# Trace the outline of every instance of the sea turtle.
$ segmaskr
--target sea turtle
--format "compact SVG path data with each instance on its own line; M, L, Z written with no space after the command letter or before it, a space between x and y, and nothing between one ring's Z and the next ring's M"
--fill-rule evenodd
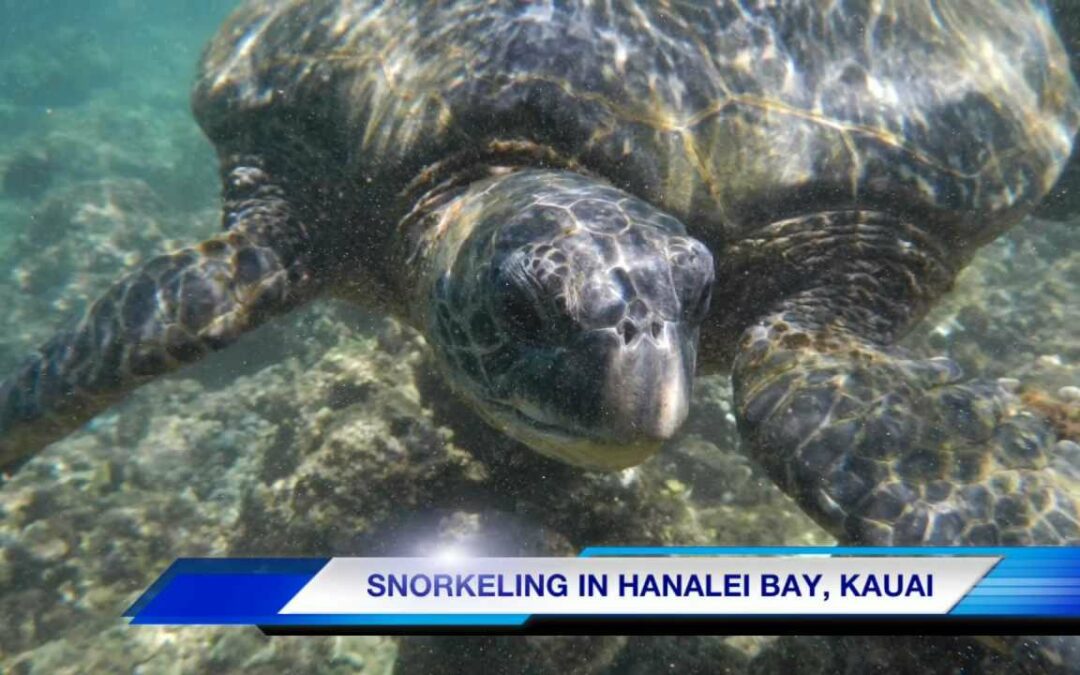
M488 422L542 453L591 469L618 469L642 462L678 429L687 411L695 368L731 369L744 444L783 489L839 540L871 544L1052 544L1080 542L1077 489L1080 447L1060 441L997 382L964 380L953 361L913 359L893 344L942 295L974 252L1022 218L1052 186L1068 156L1080 118L1080 94L1044 6L1021 0L916 0L648 2L625 1L398 3L367 0L250 0L237 9L207 49L193 94L194 113L221 156L225 232L200 244L156 259L114 284L71 331L59 333L7 380L0 392L0 464L13 467L148 380L221 348L261 323L320 296L341 295L410 323L425 335L448 381Z

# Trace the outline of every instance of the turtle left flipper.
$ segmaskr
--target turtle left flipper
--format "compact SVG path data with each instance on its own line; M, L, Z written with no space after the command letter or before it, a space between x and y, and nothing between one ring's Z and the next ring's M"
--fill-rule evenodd
M64 437L141 384L228 345L266 319L289 310L312 296L316 285L307 261L306 231L293 212L280 185L271 180L255 157L226 160L224 206L225 233L191 247L152 259L140 269L116 281L90 308L73 329L57 333L0 386L0 471L12 471L49 443Z
M918 254L897 249L892 255L839 265L812 287L794 293L770 309L744 332L733 372L740 428L752 452L779 485L840 541L872 545L1055 545L1080 543L1080 450L1072 443L1058 442L1046 420L1022 409L1016 397L995 381L963 380L959 367L948 359L914 360L890 344L938 289L919 285L906 270ZM794 222L777 225L791 229L799 225Z

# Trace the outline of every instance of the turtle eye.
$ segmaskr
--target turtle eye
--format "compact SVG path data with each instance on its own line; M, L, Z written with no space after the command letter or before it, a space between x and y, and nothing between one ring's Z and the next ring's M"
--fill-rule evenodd
M712 289L711 283L704 286L696 296L691 296L684 301L683 310L683 314L687 321L694 324L698 324L702 322L708 314L711 303Z
M683 319L691 323L697 324L704 320L709 311L714 281L714 265L711 253L700 243L693 240L679 239L673 243L669 260L672 265L672 276L681 304L681 312Z
M528 290L514 280L504 278L500 280L496 301L499 322L509 331L517 337L535 342L539 340L544 330L544 320L540 313L537 303Z

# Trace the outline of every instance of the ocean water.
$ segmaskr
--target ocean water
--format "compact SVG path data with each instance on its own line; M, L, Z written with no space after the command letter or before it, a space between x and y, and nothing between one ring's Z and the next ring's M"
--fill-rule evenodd
M173 559L183 556L429 553L449 543L482 543L488 553L570 553L587 544L827 544L835 541L781 492L740 446L728 377L714 374L698 380L688 421L653 460L622 474L583 472L537 456L488 427L449 392L421 335L392 319L337 299L306 306L241 339L236 346L142 388L0 481L0 673L158 672L733 672L1019 672L1028 667L1014 645L988 640L763 637L501 638L266 637L254 628L131 628L119 615ZM193 120L188 99L201 50L236 3L224 0L0 0L0 324L0 375L14 371L29 352L80 315L119 276L162 254L213 235L221 227L216 153ZM1055 419L1061 437L1080 441L1080 246L1080 163L1075 156L1058 185L1035 213L979 252L949 293L904 341L918 356L949 355L968 372L1018 381L1026 404ZM1051 6L1075 68L1080 61L1080 4L1061 0Z

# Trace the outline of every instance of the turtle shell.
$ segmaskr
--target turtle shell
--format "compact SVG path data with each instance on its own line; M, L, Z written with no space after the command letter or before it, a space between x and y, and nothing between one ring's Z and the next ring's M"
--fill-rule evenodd
M708 242L738 237L779 219L822 210L865 209L900 211L938 228L951 253L965 254L1013 223L1051 187L1068 156L1080 116L1080 97L1058 37L1039 3L1011 0L737 2L389 3L364 0L250 0L236 11L207 50L194 93L194 109L207 134L222 150L271 156L309 180L340 179L357 191L396 194L427 167L451 157L482 157L509 147L544 147L537 164L556 157L581 165L683 219L691 233ZM373 207L391 223L408 206L375 199Z

